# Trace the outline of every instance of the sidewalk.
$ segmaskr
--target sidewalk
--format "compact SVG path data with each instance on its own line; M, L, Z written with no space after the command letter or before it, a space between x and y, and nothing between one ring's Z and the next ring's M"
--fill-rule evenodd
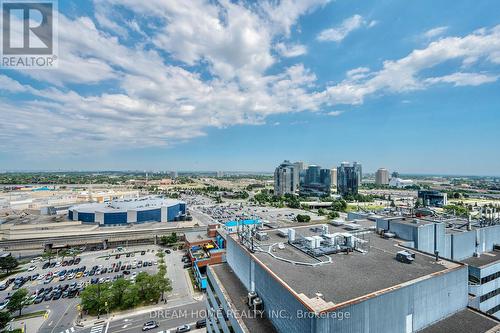
M45 320L43 316L39 316L39 317L28 318L28 319L15 320L10 323L12 331L14 329L21 329L24 327L26 328L24 332L27 333L34 333L38 332L38 331L44 322Z
M86 327L90 327L96 324L101 323L123 319L130 317L149 313L155 311L160 311L194 303L201 301L193 298L192 300L180 299L168 300L167 304L160 303L152 305L135 309L128 310L112 313L108 316L107 314L102 314L98 320L96 316L84 316L84 319L80 322L78 317L75 323L76 326L85 328Z

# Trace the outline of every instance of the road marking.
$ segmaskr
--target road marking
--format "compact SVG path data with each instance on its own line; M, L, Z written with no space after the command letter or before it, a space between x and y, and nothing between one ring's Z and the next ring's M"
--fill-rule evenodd
M90 333L102 333L103 327L104 329L104 324L99 324L101 325L96 325L91 328Z
M110 323L108 320L105 331L104 333L107 333L109 328Z

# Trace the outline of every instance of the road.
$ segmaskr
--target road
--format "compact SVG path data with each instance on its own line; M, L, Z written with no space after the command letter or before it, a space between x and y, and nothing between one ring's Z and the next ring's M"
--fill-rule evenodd
M142 331L143 324L149 321L154 320L159 323L159 327L149 332L156 333L163 330L173 329L184 324L193 324L199 319L203 318L206 313L206 309L204 301L199 301L159 311L150 312L137 315L133 315L110 321L109 324L105 322L97 324L92 327L86 328L78 332L87 333L137 333Z

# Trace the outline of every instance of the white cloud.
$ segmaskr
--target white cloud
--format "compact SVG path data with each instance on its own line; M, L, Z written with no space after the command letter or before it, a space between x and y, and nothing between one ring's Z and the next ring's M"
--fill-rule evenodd
M301 44L290 44L288 45L284 43L277 43L276 45L276 49L281 56L288 58L295 57L303 55L307 53L307 47Z
M109 0L108 11L123 7L135 13L136 19L123 26L127 33L112 33L112 22L104 28L86 17L70 19L61 14L59 18L60 38L60 65L58 70L21 72L42 82L40 90L4 75L0 75L0 88L11 93L22 92L32 96L24 100L4 98L0 99L0 151L24 149L28 153L86 152L88 148L105 150L170 145L204 135L208 127L224 128L237 124L262 125L270 115L307 111L316 112L340 104L361 104L367 96L423 89L435 84L476 85L490 82L496 78L495 73L475 73L471 70L435 77L425 76L426 70L451 60L500 63L500 26L475 32L463 37L448 37L432 43L425 48L411 52L404 58L384 61L379 70L361 67L347 71L345 79L337 83L319 84L315 73L300 63L279 69L272 66L282 58L302 55L306 47L288 39L287 34L300 16L321 5L325 1L293 2L279 2L285 6L295 6L292 13L281 21L270 19L272 15L258 12L265 7L247 7L238 2L176 1L152 0L142 3L132 0ZM125 39L135 32L148 31L150 39L137 41ZM338 115L341 111L330 111L330 116ZM273 10L282 8L272 2Z
M343 40L352 32L363 27L371 28L375 26L378 22L373 20L369 22L365 21L361 15L356 14L344 20L339 26L321 31L317 36L317 40L322 41L340 42Z
M499 77L498 75L489 75L478 73L468 73L459 72L439 77L428 78L424 81L429 84L446 83L452 83L456 86L476 86L481 85L487 83L495 82Z
M423 34L425 38L431 39L435 37L439 36L445 33L448 29L448 27L446 26L441 26L429 30L427 31Z
M327 115L335 117L340 115L345 112L343 111L331 111L327 113Z

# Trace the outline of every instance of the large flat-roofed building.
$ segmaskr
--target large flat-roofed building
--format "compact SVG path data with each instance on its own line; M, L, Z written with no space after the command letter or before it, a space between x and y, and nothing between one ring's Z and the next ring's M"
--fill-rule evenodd
M68 218L71 220L89 223L98 223L101 225L125 225L129 223L160 222L169 222L182 220L186 215L186 204L181 201L152 196L139 198L114 200L106 203L92 203L73 206L69 208Z
M498 248L500 244L500 224L493 224L482 221L463 220L457 219L442 220L420 219L400 217L379 216L375 217L377 232L402 240L408 246L430 254L434 254L447 259L461 262L468 266L469 306L500 319L500 252ZM349 214L353 217L360 215L354 214Z
M212 311L208 321L208 332L226 332L229 327L235 332L268 332L264 328L254 325L272 325L273 331L283 332L415 332L428 327L466 308L468 303L468 270L466 265L441 259L436 260L434 256L416 251L409 251L393 240L384 238L373 232L374 221L359 220L354 231L348 231L347 226L330 226L322 225L288 228L287 238L281 230L266 230L265 241L260 241L244 233L232 234L227 237L227 264L211 266L208 270L208 309L225 309L223 314ZM244 300L250 297L259 297L252 305L263 311L263 318L250 318L246 315L232 317L229 313L249 312ZM396 259L403 257L408 263Z

